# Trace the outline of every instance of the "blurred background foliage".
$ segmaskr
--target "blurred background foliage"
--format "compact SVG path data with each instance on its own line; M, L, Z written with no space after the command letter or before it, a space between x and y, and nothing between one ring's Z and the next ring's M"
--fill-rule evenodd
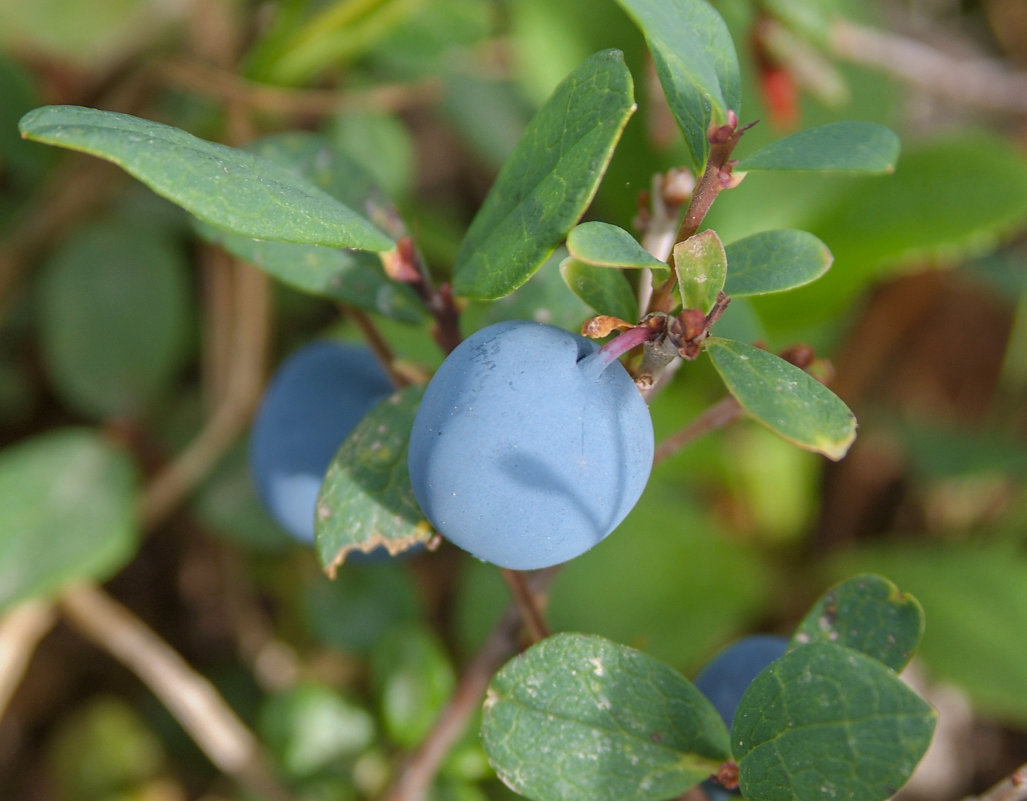
M589 216L629 228L652 175L684 162L682 147L635 29L611 0L221 0L0 0L0 599L7 609L0 642L31 660L0 718L0 798L86 801L256 798L222 777L141 681L60 618L47 617L27 636L15 626L20 598L55 595L69 578L96 578L216 686L262 743L277 779L295 799L379 798L418 744L509 600L499 573L449 547L386 564L344 566L334 583L321 575L312 552L290 541L259 508L245 465L245 429L266 375L292 348L323 334L359 338L355 317L330 300L287 288L197 240L183 214L105 164L19 140L17 118L37 104L72 103L134 113L235 145L281 130L314 129L364 166L400 208L435 272L445 276L467 223L531 114L566 73L599 48L621 47L633 72L639 104ZM1027 403L1027 155L1027 12L1018 0L772 0L715 0L735 35L746 79L742 121L762 120L743 139L739 155L796 128L844 118L880 121L900 132L904 150L894 176L864 178L757 173L720 198L707 222L727 241L776 226L809 229L831 247L836 263L826 277L799 292L735 303L721 324L735 336L779 348L805 341L834 362L833 387L858 414L861 434L847 459L832 465L744 422L712 434L659 464L643 500L617 533L560 572L547 610L553 629L595 632L638 647L692 675L717 648L747 632L787 632L826 585L862 570L879 571L922 600L929 623L916 679L942 715L936 746L906 793L912 798L947 799L980 791L1022 762L1027 751ZM504 317L532 317L575 328L589 315L549 266L511 298L466 310L464 332ZM485 763L472 723L431 786L434 799L508 798ZM651 407L659 442L718 399L717 382L703 361L687 365ZM409 370L426 374L442 359L423 325L371 316ZM34 525L39 546L29 553L6 544L3 528ZM15 519L11 498L40 511L34 520Z

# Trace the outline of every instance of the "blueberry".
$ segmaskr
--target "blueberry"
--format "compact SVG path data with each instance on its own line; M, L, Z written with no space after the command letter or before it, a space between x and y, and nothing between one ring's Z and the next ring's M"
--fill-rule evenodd
M323 477L336 451L352 430L378 401L392 392L393 387L386 373L370 351L365 348L328 341L317 341L301 348L288 357L272 378L255 418L251 436L250 465L261 500L275 520L293 537L304 542L313 543L316 500Z
M787 638L774 635L754 635L743 638L722 650L700 671L694 682L697 688L709 699L724 721L726 726L730 728L741 698L755 677L770 663L784 655L789 643Z
M483 560L512 569L535 569L557 564L583 553L607 536L633 508L648 481L653 457L653 428L647 407L629 374L592 341L553 326L517 321L494 324L475 333L452 352L429 383L414 422L409 449L409 470L414 493L425 515L443 536Z

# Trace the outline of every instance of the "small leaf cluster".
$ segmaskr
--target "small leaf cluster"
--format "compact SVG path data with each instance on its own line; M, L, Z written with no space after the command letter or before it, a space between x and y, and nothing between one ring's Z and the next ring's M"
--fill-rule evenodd
M861 801L882 801L904 784L929 744L936 720L935 711L896 676L916 649L924 630L921 606L886 580L867 573L829 589L797 627L787 652L757 675L741 698L730 732L709 700L690 682L672 668L636 650L593 635L568 633L551 636L512 660L494 677L485 702L482 735L486 750L500 777L514 790L535 801L584 801L588 799L655 801L678 796L712 776L754 801L840 797Z

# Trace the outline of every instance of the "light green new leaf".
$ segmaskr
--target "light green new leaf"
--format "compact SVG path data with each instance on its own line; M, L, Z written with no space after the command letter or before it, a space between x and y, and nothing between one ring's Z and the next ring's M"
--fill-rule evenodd
M482 726L483 745L501 779L515 791L535 801L661 801L678 796L716 771L729 754L727 731L713 706L696 688L673 669L643 653L593 635L563 633L548 637L511 661L495 676L486 696Z
M396 393L375 406L355 428L336 453L323 479L316 506L315 529L316 550L322 565L331 578L350 552L370 552L382 546L395 555L427 541L431 536L431 530L424 520L410 485L406 457L408 439L423 388L414 386Z
M108 579L134 555L138 540L135 512L137 497L137 475L130 457L88 429L61 429L31 439L0 451L0 609L30 597L54 595L71 581Z
M569 233L567 239L567 248L571 256L578 261L595 266L621 268L647 268L668 271L668 265L653 256L627 231L617 226L605 222L591 221L575 226Z
M657 73L669 106L683 134L691 159L690 167L698 174L702 171L709 153L708 129L712 121L725 122L727 109L740 113L741 93L740 70L733 41L725 22L706 0L617 0L628 14L632 17L647 39Z
M733 722L731 740L738 765L741 792L748 801L776 801L780 799L846 798L850 801L881 801L892 796L907 780L929 745L936 721L936 713L889 668L866 654L822 641L797 648L776 661L756 677L742 697Z
M673 250L677 276L678 288L683 308L690 309L698 309L706 313L710 311L725 285L728 262L724 247L718 235L713 230L707 230L694 235L675 245Z
M582 263L572 258L567 258L560 263L560 272L566 284L574 294L598 313L613 316L629 322L638 318L638 305L630 284L625 275L618 270L611 270Z
M902 670L916 651L924 631L924 611L915 598L899 591L895 584L880 576L866 573L849 579L829 589L818 601L799 625L792 639L793 648L812 642L831 642L865 653L896 671Z
M25 138L87 153L115 163L155 191L211 225L252 238L381 251L392 247L392 241L360 215L290 171L249 153L200 139L177 128L128 115L75 106L47 106L31 111L21 119L20 130Z
M741 342L719 338L711 338L706 341L706 350L729 391L749 415L781 436L799 446L837 460L844 456L855 437L856 423L854 415L838 397L808 373L771 353Z
M807 284L823 275L830 267L833 257L825 245L815 235L799 230L775 230L761 232L736 241L726 246L728 269L725 291L731 297L766 294L783 291Z
M885 126L875 123L860 121L843 121L826 124L796 133L765 146L738 163L736 169L740 171L765 170L789 170L862 173L889 173L894 171L900 149L900 141L897 135Z
M506 295L525 282L557 247L591 202L628 118L634 109L632 80L619 50L607 50L593 55L561 83L547 103L536 114L501 171L460 246L454 268L454 290L459 295L481 299L495 299Z

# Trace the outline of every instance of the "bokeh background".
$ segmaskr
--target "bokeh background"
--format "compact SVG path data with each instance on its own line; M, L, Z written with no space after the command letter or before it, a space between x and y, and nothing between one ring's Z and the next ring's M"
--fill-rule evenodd
M26 606L12 589L50 552L70 548L75 528L105 518L90 500L27 553L14 551L0 529L0 698L0 798L23 801L139 801L380 798L418 744L509 600L497 571L448 547L379 565L344 565L335 582L324 577L313 553L278 530L256 500L245 459L248 424L268 373L293 349L321 335L358 340L361 328L339 303L293 290L197 239L185 215L107 163L19 140L16 121L28 109L48 103L82 104L163 121L234 146L278 130L315 130L365 165L401 210L433 270L445 277L464 230L528 119L562 77L599 48L622 48L634 76L638 105L589 216L629 228L652 176L685 161L638 33L612 0L91 0L0 1L0 460L35 438L85 431L127 453L135 476L109 475L98 483L130 497L139 514L98 570L116 607L83 624L76 595L58 582ZM806 342L833 363L832 387L860 418L860 435L846 460L830 464L745 421L710 434L660 464L639 506L613 536L564 568L553 584L547 614L554 629L594 632L640 648L691 675L721 646L752 631L787 633L826 586L861 571L880 572L923 602L928 630L910 678L941 713L935 745L905 795L941 801L981 792L1027 760L1027 277L1027 64L1027 6L1018 0L814 0L715 0L735 35L745 78L742 122L761 121L742 139L741 154L793 130L842 118L879 121L899 132L904 149L895 174L876 178L757 173L720 198L707 222L727 241L767 228L798 227L817 234L836 256L828 276L796 293L733 304L725 323L734 335L775 349ZM185 674L208 678L262 746L256 772L272 776L267 791L220 771L131 665L107 651L118 610L128 610L182 656ZM465 332L499 317L535 317L576 329L589 314L550 266L508 300L465 311ZM474 801L512 797L490 774L472 721L431 786L432 798ZM724 392L707 363L687 364L652 406L658 441L683 427ZM425 326L370 315L410 372L427 374L442 359ZM829 28L805 27L788 13L804 7L828 14ZM60 467L89 474L90 463L44 466L36 484Z

